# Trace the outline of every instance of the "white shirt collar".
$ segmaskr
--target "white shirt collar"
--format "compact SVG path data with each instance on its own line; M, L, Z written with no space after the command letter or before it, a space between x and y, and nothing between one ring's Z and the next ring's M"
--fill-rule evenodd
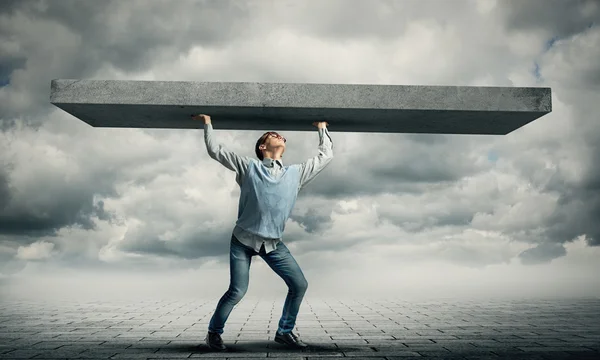
M281 160L274 160L270 158L265 157L262 162L263 162L264 165L268 167L273 167L276 162L280 167L283 167L283 164Z

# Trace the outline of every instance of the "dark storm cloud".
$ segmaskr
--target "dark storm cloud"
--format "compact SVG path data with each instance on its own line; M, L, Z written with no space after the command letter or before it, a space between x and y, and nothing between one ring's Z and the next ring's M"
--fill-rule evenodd
M396 225L409 232L417 233L426 230L433 228L447 226L461 226L459 227L469 226L475 214L478 210L477 208L463 209L453 209L449 211L441 208L438 212L430 213L422 213L417 216L409 218L399 216L393 212L390 212L383 210L378 213L379 218L387 220L391 223Z
M40 182L41 189L32 189L31 193L19 196L9 193L5 190L0 193L2 200L2 206L0 210L0 234L5 235L45 236L54 235L62 228L70 226L76 226L88 230L96 229L94 217L106 221L110 221L114 219L112 214L104 209L104 203L100 201L94 205L93 196L102 192L97 183L82 183L72 187L63 186L60 182Z
M584 187L580 187L569 193L561 194L559 201L559 206L551 216L545 231L548 237L556 242L563 243L581 235L586 235L587 243L592 246L600 246L600 188L590 189Z
M8 206L11 196L11 190L9 187L9 182L8 175L6 171L6 169L0 168L0 211Z
M331 227L332 223L331 212L331 208L317 207L310 207L303 212L299 209L295 210L290 217L290 221L296 221L308 234L316 233L320 234Z
M583 209L586 216L587 220L582 230L588 235L588 244L595 246L600 246L600 132L596 134L590 163L592 164L583 184L580 189L579 195L580 199L574 199L579 203L582 199L586 202Z
M56 78L90 78L106 63L126 72L147 70L157 62L171 61L188 52L193 46L218 47L243 34L248 25L249 14L245 3L222 0L216 1L160 1L154 0L132 1L80 1L74 0L44 1L24 0L2 3L3 12L9 16L25 16L32 24L11 24L12 28L0 28L0 42L19 42L18 50L0 47L0 79L7 79L17 69L24 69L28 73L17 81L13 78L5 90L26 93L30 100L23 104L15 104L7 101L0 106L0 116L4 129L14 124L14 117L26 115L40 115L51 107L48 100L50 81ZM32 68L33 64L45 62L46 68ZM160 14L160 21L157 20L156 14ZM27 117L26 121L35 121Z
M518 31L541 30L546 31L551 35L554 40L571 36L583 32L587 28L595 24L600 26L600 5L599 0L504 0L497 2L497 5L505 17L507 30L512 31Z
M584 33L595 27L600 26L600 0L534 0L528 1L514 0L498 1L499 12L505 19L505 26L507 31L513 32L542 31L547 35L547 48L549 49L559 41L564 39L568 40ZM562 78L561 87L572 87L578 88L585 86L594 91L600 91L600 73L598 66L585 66L589 62L598 62L585 57L577 58L578 71L571 73L569 78ZM589 46L600 46L600 45L590 43Z
M26 243L36 241L27 237L52 236L63 227L74 226L90 230L96 229L94 218L111 222L115 221L114 214L104 208L104 201L94 202L94 196L109 197L114 197L118 195L114 187L119 174L105 168L91 169L86 175L66 181L60 173L45 174L39 178L33 178L16 183L11 180L10 172L17 166L8 159L0 170L0 235L23 235ZM10 133L5 139L11 144L15 140ZM44 161L44 155L40 154L35 160Z
M0 81L3 84L9 84L10 76L14 70L19 69L23 69L26 63L26 59L22 58L15 58L8 55L0 58Z
M165 240L161 239L160 235L164 234L165 230L163 227L158 228L151 225L150 223L138 229L128 230L123 241L118 244L118 249L125 252L147 255L155 255L167 257L175 257L183 259L194 259L204 257L208 257L221 256L227 253L229 249L229 243L227 240L231 238L232 227L222 228L209 227L190 230L171 229L176 231L178 235L175 239Z
M464 177L476 174L491 164L477 164L471 159L472 147L478 142L484 142L486 137L472 136L456 136L438 135L416 136L409 134L394 134L393 136L381 135L377 138L371 135L365 135L357 147L365 151L353 153L351 157L345 154L336 156L329 169L323 171L327 174L328 180L315 179L315 184L306 188L307 193L333 199L344 199L349 197L393 193L421 193L427 190L428 186L436 185L451 184ZM378 138L382 147L374 148L372 144ZM453 151L447 152L450 147Z
M29 7L33 5L32 1L24 0L5 0L2 2L2 6L0 6L0 14L9 14L13 12L20 5L24 7Z
M550 261L556 258L566 255L566 251L565 247L561 244L553 243L542 243L533 248L528 249L519 254L519 258L521 259L522 263L527 265L545 263Z
M239 2L206 0L202 1L161 1L153 0L131 1L94 1L62 0L49 3L49 7L36 15L63 24L86 40L82 53L89 57L78 59L80 66L95 69L103 62L108 62L124 71L138 71L148 69L153 63L153 52L161 48L168 48L172 50L171 56L175 57L187 52L193 45L217 46L236 36L236 31L244 21L247 14L243 4ZM160 21L149 21L157 14L161 15ZM124 15L128 21L124 22L115 20Z

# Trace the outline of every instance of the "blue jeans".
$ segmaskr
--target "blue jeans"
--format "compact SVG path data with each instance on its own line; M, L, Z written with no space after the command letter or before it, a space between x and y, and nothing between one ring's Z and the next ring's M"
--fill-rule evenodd
M259 252L241 243L236 237L232 235L230 247L230 284L228 289L221 298L211 319L208 328L210 332L222 334L225 323L233 308L243 297L248 289L249 279L249 271L252 257L258 255L284 280L289 290L284 305L277 331L282 334L291 332L294 327L301 302L307 289L308 284L299 266L282 240L277 244L276 249L267 254L263 245Z

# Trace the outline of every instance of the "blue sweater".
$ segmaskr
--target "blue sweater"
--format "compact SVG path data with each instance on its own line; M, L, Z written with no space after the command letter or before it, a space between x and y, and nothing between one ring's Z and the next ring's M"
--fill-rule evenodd
M247 175L241 188L238 211L238 218L236 225L247 231L266 238L278 239L282 236L286 222L291 214L297 198L300 180L300 169L298 165L284 166L282 175L277 178L273 178L263 163L250 158Z
M282 159L274 160L267 157L263 159L262 163L257 160L247 156L241 156L216 141L213 129L211 124L204 124L204 134L206 146L209 156L236 173L236 181L240 188L244 187L251 162L255 162L254 169L260 169L256 173L255 182L248 181L249 184L271 184L267 181L260 182L260 173L264 175L266 169L272 181L279 182L280 177L289 170L293 172L296 167L299 172L298 193L308 184L330 163L333 157L333 144L327 128L318 129L319 140L318 149L318 154L304 162L284 167ZM253 231L248 231L236 224L232 232L240 242L258 252L263 244L267 254L275 250L277 243L281 241L281 237L266 237L258 235ZM247 200L243 201L240 193L240 206L237 215L248 228L255 228L248 225L250 216L251 201ZM254 212L259 212L257 199L264 198L256 194L252 196L255 200ZM290 207L295 206L291 202ZM259 217L255 213L255 219Z

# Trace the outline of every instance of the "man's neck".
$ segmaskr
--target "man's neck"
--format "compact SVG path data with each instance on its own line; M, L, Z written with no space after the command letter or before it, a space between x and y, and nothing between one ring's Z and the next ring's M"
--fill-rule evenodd
M264 158L269 158L275 160L279 160L281 163L282 156L281 158L281 154L277 154L265 153L264 156Z

